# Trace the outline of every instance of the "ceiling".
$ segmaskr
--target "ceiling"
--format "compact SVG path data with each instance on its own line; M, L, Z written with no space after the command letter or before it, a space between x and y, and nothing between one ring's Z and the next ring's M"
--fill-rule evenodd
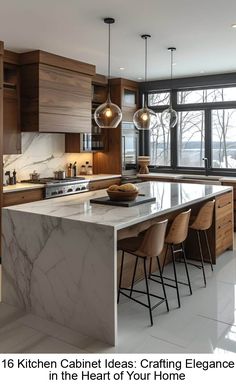
M174 77L232 72L236 72L236 29L230 26L236 22L236 0L100 0L1 0L0 25L0 40L5 41L5 48L18 52L22 52L39 49L86 62L96 64L97 73L107 74L107 39L108 27L103 22L104 17L115 17L116 23L110 27L112 43L111 54L112 76L129 78L136 80L144 74L144 41L140 38L140 34L147 33L153 35L148 42L149 51L148 60L148 79L161 79L168 78L170 73L170 54L166 48L170 46L176 46L177 50L174 57ZM123 72L119 67L124 67Z

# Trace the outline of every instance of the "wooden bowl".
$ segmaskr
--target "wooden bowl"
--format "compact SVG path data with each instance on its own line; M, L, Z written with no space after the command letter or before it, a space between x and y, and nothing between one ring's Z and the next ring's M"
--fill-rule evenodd
M136 198L139 192L137 190L135 191L113 191L107 190L107 193L110 199L110 200L117 201L134 201Z

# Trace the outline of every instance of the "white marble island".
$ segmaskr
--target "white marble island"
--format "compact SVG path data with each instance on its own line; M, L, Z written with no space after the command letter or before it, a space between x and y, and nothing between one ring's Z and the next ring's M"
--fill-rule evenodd
M37 315L57 322L63 325L111 344L117 344L117 306L116 302L117 256L116 248L117 240L117 234L122 230L158 217L190 206L231 191L230 187L190 184L165 183L157 182L139 183L140 193L144 193L156 198L155 202L128 208L90 204L89 199L96 197L101 197L107 194L105 190L40 201L6 208L3 209L2 254L3 275L2 282L2 298L4 302L32 312Z

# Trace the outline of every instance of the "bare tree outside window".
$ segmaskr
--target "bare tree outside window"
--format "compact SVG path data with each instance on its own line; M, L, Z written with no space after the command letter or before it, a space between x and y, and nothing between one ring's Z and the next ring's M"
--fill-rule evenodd
M158 119L158 123L154 130L153 129L150 135L151 153L151 165L158 166L170 166L171 162L170 147L170 129L165 128L162 124L160 119L161 117L161 113L157 114Z
M236 168L236 109L219 109L212 111L212 166L216 168Z

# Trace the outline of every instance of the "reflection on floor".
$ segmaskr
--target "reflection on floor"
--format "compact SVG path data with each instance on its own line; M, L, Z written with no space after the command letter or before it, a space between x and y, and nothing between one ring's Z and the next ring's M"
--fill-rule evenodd
M204 289L201 271L194 267L190 268L193 287L193 295L189 297L187 287L181 286L182 305L181 309L176 309L177 304L175 290L168 287L168 294L171 311L166 314L164 304L154 311L154 327L149 327L149 318L147 310L141 306L122 297L118 309L119 325L119 345L114 348L56 324L41 319L32 315L19 312L14 308L0 303L0 353L91 353L95 352L122 353L236 353L236 252L229 251L220 257L213 273L207 266L207 287ZM179 274L184 274L182 265L178 263ZM152 283L153 291L160 287L157 283ZM166 273L171 272L171 266L167 266Z

